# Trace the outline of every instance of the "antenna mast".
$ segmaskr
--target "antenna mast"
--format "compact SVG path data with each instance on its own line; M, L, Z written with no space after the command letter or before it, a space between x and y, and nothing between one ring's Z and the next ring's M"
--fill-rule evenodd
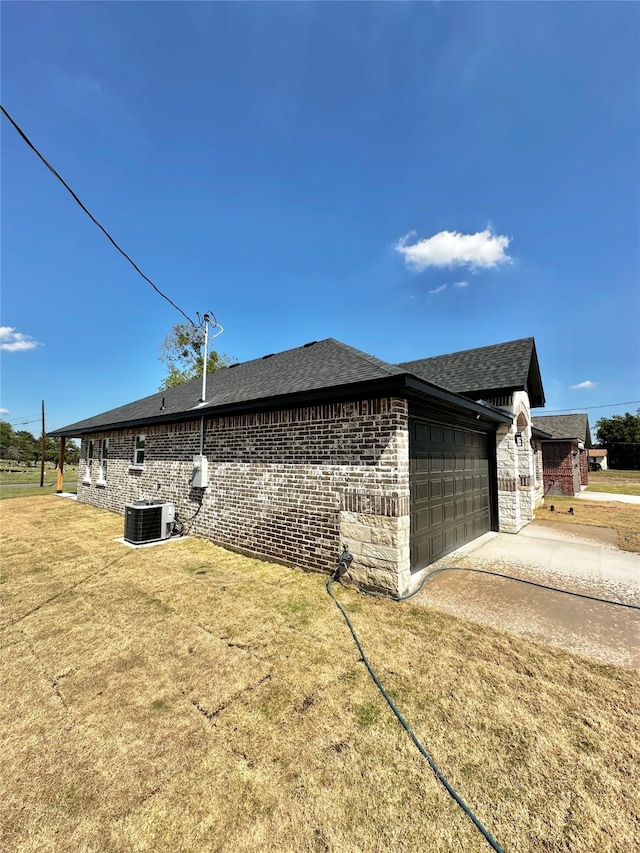
M207 373L208 351L208 342L209 324L210 318L208 313L205 313L203 317L204 325L203 357L202 391L201 396L201 401L203 404L206 400L206 385Z

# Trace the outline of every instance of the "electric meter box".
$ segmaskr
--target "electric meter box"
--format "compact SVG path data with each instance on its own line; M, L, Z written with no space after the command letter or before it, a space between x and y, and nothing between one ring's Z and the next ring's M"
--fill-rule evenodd
M193 458L193 469L191 485L195 488L206 488L208 481L208 461L205 455L195 455Z

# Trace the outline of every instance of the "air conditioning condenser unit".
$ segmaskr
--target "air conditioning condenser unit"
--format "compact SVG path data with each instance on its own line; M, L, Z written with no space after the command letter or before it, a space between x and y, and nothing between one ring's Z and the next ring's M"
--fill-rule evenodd
M144 544L170 538L175 517L175 508L174 504L159 500L143 500L125 505L125 516L124 537L125 541L135 544Z

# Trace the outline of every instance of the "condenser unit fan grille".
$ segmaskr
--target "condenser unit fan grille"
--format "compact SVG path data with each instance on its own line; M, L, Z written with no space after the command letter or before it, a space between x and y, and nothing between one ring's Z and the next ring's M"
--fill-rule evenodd
M168 525L167 504L163 502L147 502L139 504L130 504L125 506L125 521L124 540L134 544L141 544L155 541L168 537Z

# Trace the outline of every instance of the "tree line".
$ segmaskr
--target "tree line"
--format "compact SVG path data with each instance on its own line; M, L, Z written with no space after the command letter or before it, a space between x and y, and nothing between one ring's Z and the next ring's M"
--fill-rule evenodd
M600 418L596 424L597 447L607 449L608 468L624 470L640 470L640 408L635 416L628 412L623 415L615 415L610 418Z
M4 462L23 463L33 465L41 462L42 454L42 437L37 438L28 431L23 430L15 431L9 422L0 421L0 457ZM44 457L46 462L56 463L59 461L60 443L60 438L51 438L47 436L45 440ZM67 442L65 449L65 464L78 464L80 452L79 448L71 442Z

